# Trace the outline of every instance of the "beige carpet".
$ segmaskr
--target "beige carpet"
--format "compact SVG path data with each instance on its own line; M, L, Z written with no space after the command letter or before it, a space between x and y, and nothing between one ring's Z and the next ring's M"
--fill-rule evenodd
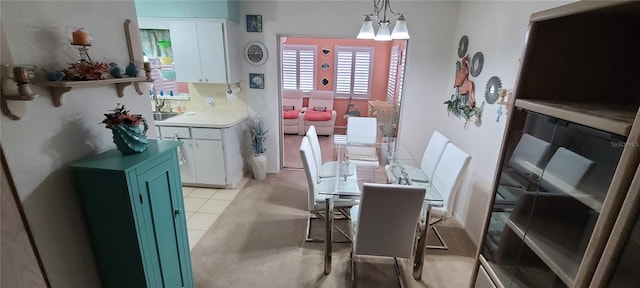
M349 253L349 244L334 244L332 274L323 275L323 247L321 243L308 243L303 241L307 214L306 210L307 192L304 172L299 170L284 170L278 174L271 174L263 181L250 180L191 251L194 281L197 287L351 287ZM475 248L462 229L450 222L439 229L450 247L447 251L427 249L422 281L412 280L409 261L400 261L406 287L467 287L474 263L473 258ZM393 259L368 257L360 257L356 263L358 287L397 287ZM322 229L322 225L314 225L314 229ZM342 223L343 228L349 224Z

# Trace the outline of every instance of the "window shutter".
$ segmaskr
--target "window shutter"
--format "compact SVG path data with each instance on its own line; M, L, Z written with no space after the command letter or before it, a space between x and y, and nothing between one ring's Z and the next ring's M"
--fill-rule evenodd
M400 56L401 58L401 62L399 70L399 74L398 86L399 84L398 93L398 97L397 102L400 103L402 96L403 87L404 83L404 76L406 60L406 44Z
M336 47L336 95L346 97L362 98L366 99L370 98L370 87L373 59L373 47Z
M388 79L387 94L387 102L394 102L395 97L396 87L397 74L399 62L398 63L399 55L399 46L397 45L392 47L391 51L390 60Z
M315 65L315 52L318 48L314 45L283 45L282 54L282 87L285 89L301 89L305 91L309 91L314 89L315 79L315 73L314 69Z

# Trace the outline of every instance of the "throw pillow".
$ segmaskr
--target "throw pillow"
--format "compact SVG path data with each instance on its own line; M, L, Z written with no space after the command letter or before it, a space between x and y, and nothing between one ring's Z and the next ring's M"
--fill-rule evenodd
M322 112L327 111L327 107L325 106L314 106L313 109L314 111L318 111Z

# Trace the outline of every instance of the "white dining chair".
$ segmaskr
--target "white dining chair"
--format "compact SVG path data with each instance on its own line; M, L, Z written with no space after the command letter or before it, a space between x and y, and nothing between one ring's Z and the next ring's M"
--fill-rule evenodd
M455 196L460 184L462 175L468 165L471 157L452 143L448 143L444 151L433 175L432 181L429 183L414 182L413 184L424 185L429 189L435 189L443 198L444 202L442 207L431 207L431 215L435 216L436 220L430 223L430 225L438 239L442 245L427 246L427 248L434 249L448 249L448 246L437 229L436 224L446 220L452 215ZM430 219L422 219L425 221L430 221Z
M318 176L317 167L309 141L307 137L303 137L300 148L300 156L302 160L307 180L308 204L307 208L310 213L307 219L307 224L305 241L310 242L323 242L323 239L318 239L310 238L311 228L311 219L324 219L325 216L321 214L327 203L327 196L320 194L324 192L329 193L333 192L335 185L336 178L330 178L320 179ZM334 220L349 219L348 213L343 209L351 207L359 202L354 199L349 199L337 198L334 203L335 209L343 215L343 218L337 218ZM347 178L348 184L354 191L359 191L356 178ZM336 227L336 229L348 239L350 238L345 232ZM337 242L350 242L348 241L334 241Z
M432 177L444 151L446 146L449 142L449 139L436 130L432 134L423 154L420 164L420 167L416 167L403 165L403 169L407 173L410 180L416 182L429 182ZM385 165L385 169L388 178L391 183L398 183L399 179L393 174L390 165Z
M375 182L375 171L380 165L375 145L376 143L378 127L376 118L368 117L349 117L347 121L347 143L348 141L347 151L349 162L358 167L368 167L373 168L372 177L372 182Z
M322 155L320 143L318 137L315 126L311 125L307 131L306 136L309 140L312 150L318 171L319 178L328 178L335 177L337 173L337 161L329 161L322 163ZM351 176L355 174L356 168L352 163L349 163L347 175Z
M393 257L395 264L396 275L402 288L403 285L397 258L411 258L414 253L417 227L420 216L422 204L425 194L425 187L415 186L388 184L364 183L360 204L352 207L351 212L354 234L351 256L351 277L353 286L356 286L355 277L356 273L355 256L376 256Z

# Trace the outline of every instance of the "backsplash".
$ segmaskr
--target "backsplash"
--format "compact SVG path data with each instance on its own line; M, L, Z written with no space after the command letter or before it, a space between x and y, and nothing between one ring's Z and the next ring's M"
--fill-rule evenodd
M190 100L186 101L169 100L165 100L165 104L162 110L165 111L177 111L179 105L182 107L184 112L219 113L247 114L247 106L245 100L245 95L244 90L240 90L235 97L228 99L226 94L227 88L227 84L193 83L188 83L188 92ZM207 98L213 98L213 106L208 105ZM239 87L239 83L231 84L231 88ZM151 101L152 108L155 104Z

